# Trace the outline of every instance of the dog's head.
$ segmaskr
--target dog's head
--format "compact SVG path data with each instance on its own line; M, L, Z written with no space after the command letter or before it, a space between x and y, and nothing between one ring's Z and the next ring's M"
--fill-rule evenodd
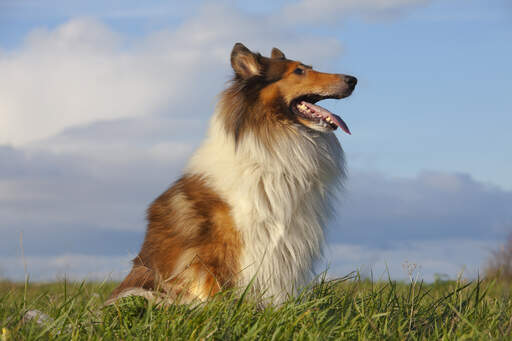
M348 127L340 117L315 104L321 100L330 98L339 99L349 96L354 89L357 82L356 77L340 74L332 74L315 71L312 67L297 61L287 59L282 51L276 48L272 49L271 58L253 52L240 43L236 43L233 48L231 55L231 64L235 74L232 86L224 92L224 101L228 106L225 119L227 128L235 133L236 138L242 135L244 130L264 125L269 122L284 125L292 125L303 126L313 130L328 133L339 127L350 134Z

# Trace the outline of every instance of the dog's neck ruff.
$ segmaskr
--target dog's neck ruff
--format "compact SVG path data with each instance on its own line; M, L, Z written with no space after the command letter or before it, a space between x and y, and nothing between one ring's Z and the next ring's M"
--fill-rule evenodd
M325 223L331 212L330 202L344 177L344 161L343 150L333 133L324 134L293 125L279 131L271 148L263 142L250 130L238 141L226 131L221 113L218 107L212 119L208 137L192 157L185 173L203 175L215 191L231 206L233 218L243 240L241 262L240 285L244 286L252 281L252 285L276 302L282 301L286 296L306 284L311 275L314 262L321 254Z

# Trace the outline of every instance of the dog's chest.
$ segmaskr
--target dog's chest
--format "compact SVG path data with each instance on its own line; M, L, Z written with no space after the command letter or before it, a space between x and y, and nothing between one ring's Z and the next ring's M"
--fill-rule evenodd
M260 178L257 188L250 189L241 187L239 202L254 203L245 205L234 204L233 211L234 219L239 228L244 242L241 260L241 284L246 285L252 280L254 286L267 292L267 296L274 296L278 299L287 293L292 293L293 287L301 287L309 278L314 260L320 255L323 238L323 227L326 210L326 192L323 184L313 180L308 184L298 185L293 178L275 174L266 174Z
M321 248L324 236L324 228L329 212L329 203L343 173L343 152L336 138L333 134L309 138L295 135L281 141L280 148L273 154L259 148L255 140L247 139L235 148L228 139L216 133L218 129L212 129L212 135L193 157L188 168L189 172L200 174L206 177L214 190L230 205L232 217L243 242L241 253L239 279L242 286L251 283L259 291L281 300L309 279L315 259L321 254Z

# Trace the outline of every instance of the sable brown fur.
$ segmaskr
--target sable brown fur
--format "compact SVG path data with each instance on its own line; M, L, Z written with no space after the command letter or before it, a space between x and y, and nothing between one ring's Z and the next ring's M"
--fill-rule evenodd
M139 255L133 260L133 269L111 296L114 297L128 288L139 287L150 290L160 290L175 296L182 296L182 300L192 300L195 296L206 297L217 292L221 289L232 287L236 280L239 269L240 250L242 246L240 237L234 226L230 213L230 207L206 185L205 179L198 176L184 176L154 201L148 210L148 219L149 223L145 239ZM195 254L179 273L173 273L180 258L187 250L194 250ZM186 288L202 276L204 284L200 292L189 293Z
M259 54L253 54L249 51L253 56L252 61L258 65L258 69L261 74L257 74L247 78L236 72L232 81L231 86L222 93L221 99L222 111L225 116L224 122L227 133L235 137L235 141L239 141L246 130L252 128L261 131L272 129L275 134L276 124L287 122L288 123L293 120L293 116L289 111L286 104L278 93L274 94L271 100L264 103L261 102L261 91L275 82L279 81L290 67L290 61L286 60L283 53L282 57L268 58L264 57ZM232 64L234 64L233 59L237 52L235 44L235 48L232 54ZM269 123L273 127L268 127Z

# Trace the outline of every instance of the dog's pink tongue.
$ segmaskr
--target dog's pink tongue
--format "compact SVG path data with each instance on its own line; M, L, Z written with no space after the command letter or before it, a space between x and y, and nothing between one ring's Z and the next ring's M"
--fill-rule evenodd
M350 135L351 135L351 133L347 125L341 117L320 106L307 102L303 101L302 103L303 103L316 113L321 115L325 118L329 117L332 122L334 123L339 127L345 132Z

